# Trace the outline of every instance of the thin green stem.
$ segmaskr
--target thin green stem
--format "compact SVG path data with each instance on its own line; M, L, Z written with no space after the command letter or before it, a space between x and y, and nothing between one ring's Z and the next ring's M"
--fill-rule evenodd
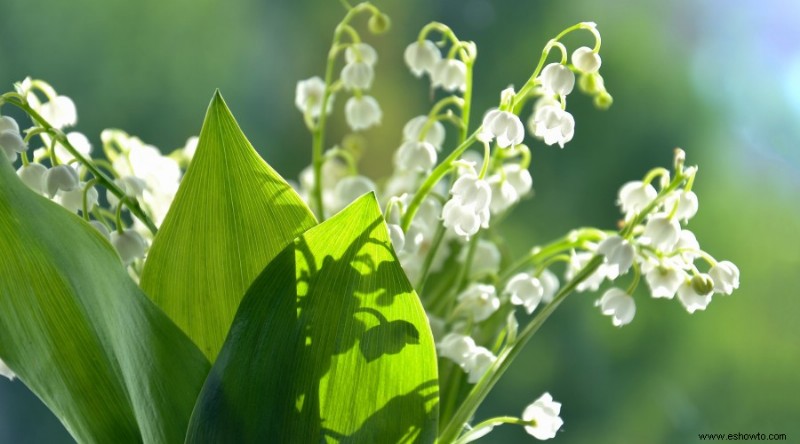
M507 416L503 416L501 417L496 417L485 420L475 426L469 431L460 437L454 444L464 444L470 442L473 436L483 429L488 427L492 428L502 424L513 424L525 426L532 425L530 421L525 421L519 418Z

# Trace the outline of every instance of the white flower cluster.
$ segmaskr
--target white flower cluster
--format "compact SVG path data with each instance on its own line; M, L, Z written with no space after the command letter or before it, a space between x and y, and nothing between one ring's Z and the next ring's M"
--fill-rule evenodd
M716 261L710 254L702 250L694 233L682 226L698 212L698 198L690 188L696 168L690 167L676 173L681 176L670 182L667 171L653 170L661 174L661 190L657 191L649 180L628 182L620 189L617 203L624 213L626 224L622 234L609 235L597 244L588 243L586 251L578 253L573 251L566 277L570 280L596 254L604 256L604 262L584 281L577 287L578 291L596 291L605 279L612 281L634 269L637 276L643 275L653 298L677 298L689 313L706 309L714 294L730 295L739 285L739 270L731 261ZM631 289L627 291L612 286L596 303L604 314L611 316L615 327L630 323L634 317L636 308ZM694 263L699 260L707 262L708 272L701 272ZM678 150L677 158L682 158L683 152ZM655 174L649 174L651 180Z
M18 124L8 116L0 116L0 145L14 163L17 153L22 153L22 160L17 172L22 182L35 192L51 199L71 212L80 214L116 248L124 264L128 265L145 256L148 240L153 235L137 217L132 217L133 225L128 228L123 220L115 218L115 213L129 208L107 189L104 202L98 190L98 179L88 166L96 164L92 144L84 134L74 131L65 134L61 131L78 123L76 107L69 97L57 94L51 86L44 81L27 78L15 86L18 93L43 121L34 120L34 126L26 131L38 137L44 147L33 150L33 159L28 159L27 144L21 139ZM182 172L180 164L186 165L196 149L197 137L190 138L185 147L179 149L169 156L162 155L158 149L118 130L104 130L101 137L105 158L102 169L113 174L114 184L132 201L138 202L157 226L161 224L175 195ZM49 99L43 103L37 94L43 94Z

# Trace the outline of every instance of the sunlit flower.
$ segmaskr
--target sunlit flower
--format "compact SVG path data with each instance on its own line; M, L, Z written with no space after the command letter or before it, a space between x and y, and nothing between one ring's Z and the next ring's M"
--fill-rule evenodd
M663 251L671 251L680 238L680 234L681 230L678 222L675 218L671 218L666 214L657 214L650 217L647 222L643 233L640 239L640 242L651 245Z
M583 46L585 47L580 47L573 52L571 60L574 66L580 71L587 73L593 73L598 71L602 63L600 56L590 48Z
M665 298L672 299L682 283L687 280L686 273L682 270L668 264L661 264L655 266L645 274L645 279L651 290L652 297L657 298Z
M372 67L377 61L378 57L376 50L369 44L361 42L362 43L353 44L347 47L345 51L345 59L348 64L359 62L363 62Z
M541 139L548 145L558 144L562 149L567 142L573 140L575 123L573 116L568 112L562 109L560 104L555 103L551 104L546 99L537 103L535 109L528 122L528 128L534 136Z
M336 184L334 191L335 201L332 211L334 213L341 210L361 196L376 189L375 184L367 177L359 175L345 177Z
M636 310L635 303L632 297L622 290L617 288L609 288L600 299L596 301L595 305L601 307L601 312L605 315L611 316L613 325L618 327L629 324L633 320Z
M477 346L468 357L463 368L468 374L467 382L471 384L477 383L495 362L497 358L492 352L481 346Z
M532 424L525 427L526 432L540 440L545 440L554 438L556 434L563 424L563 420L560 417L561 403L554 401L552 397L549 393L545 393L523 410L522 419Z
M91 143L85 135L79 132L71 132L65 135L69 143L78 153L85 157L89 157L91 153L92 149ZM60 143L56 143L55 153L61 163L70 163L76 157L70 152Z
M382 111L376 99L370 96L365 95L360 97L353 96L348 99L345 106L345 115L348 124L353 131L357 131L369 128L369 127L380 124L382 117Z
M15 120L7 116L2 116L0 119L0 149L3 149L9 159L12 163L17 159L17 153L25 151L29 148L21 137L18 126Z
M559 278L553 272L548 269L544 269L539 276L540 283L542 284L543 290L542 302L546 303L550 303L552 301L560 286Z
M422 132L428 121L428 115L420 115L409 120L403 128L403 141L420 141ZM441 148L445 138L445 129L443 124L438 121L434 121L427 129L421 140L429 143L435 147L438 152Z
M448 333L441 341L437 343L437 349L440 357L449 359L462 367L466 364L467 360L474 352L476 345L474 341L471 337L455 333Z
M316 118L320 116L325 87L324 81L319 76L315 76L308 79L297 82L295 98L295 103L297 107L301 112L309 114L311 117ZM326 114L331 114L334 98L332 94L327 101L326 110Z
M478 135L478 139L488 143L496 138L499 147L505 148L522 143L525 134L524 127L518 116L510 112L497 109L492 109L485 114L482 125L482 130Z
M60 205L72 212L83 211L83 203L85 183L81 181L76 188L70 191L60 191L56 194L55 199ZM87 206L86 205L87 211L91 211L94 206L97 205L99 196L96 188L93 186L87 189L85 193Z
M371 87L374 77L374 71L371 65L361 61L356 61L345 65L341 72L341 76L342 84L349 90L357 89L366 90Z
M722 261L711 267L708 273L714 284L714 292L729 295L739 287L739 270L736 265L729 261Z
M575 82L575 77L568 67L559 63L551 63L544 67L539 77L543 88L546 92L566 96L573 90Z
M499 271L501 260L501 254L496 244L490 241L483 239L479 239L470 265L469 276L474 279L478 279L488 275L496 275ZM463 264L467 259L469 248L464 248L458 257L458 261Z
M436 64L431 74L432 80L432 85L435 87L439 86L448 91L459 91L464 92L466 89L466 65L462 61L455 59L441 59Z
M606 272L608 278L613 280L620 275L627 273L633 263L635 251L632 244L618 235L613 235L603 240L598 246L597 252L605 257L607 267Z
M486 319L499 309L500 305L500 301L496 294L495 287L491 285L479 284L472 284L456 297L461 304L458 306L469 312L475 322L480 322Z
M402 144L395 153L394 160L395 168L401 171L429 171L436 165L437 157L436 148L430 143L423 141L407 141Z
M55 97L51 100L39 106L38 111L42 118L55 128L60 129L70 126L74 126L77 122L77 113L75 104L69 97L60 95Z
M708 305L711 301L713 293L713 279L707 275L698 275L690 279L686 279L677 290L677 295L679 300L685 308L691 314L698 310L705 310Z
M79 184L78 175L74 168L68 165L58 165L49 169L44 175L45 189L50 197L55 196L58 191L73 191Z
M639 212L649 205L657 196L657 192L652 185L643 183L642 181L630 181L623 185L619 190L617 203L625 214L635 214Z
M508 295L512 304L524 306L528 314L532 313L541 301L544 294L544 288L539 280L526 273L519 273L511 278L505 286L504 294Z
M695 193L691 191L679 190L672 193L665 201L665 207L668 211L672 211L673 207L677 205L675 216L677 219L687 221L696 215L699 207L698 199Z
M404 55L404 59L411 71L416 77L420 77L425 73L432 74L437 64L442 58L439 48L431 41L427 40L420 42L412 42L405 50Z

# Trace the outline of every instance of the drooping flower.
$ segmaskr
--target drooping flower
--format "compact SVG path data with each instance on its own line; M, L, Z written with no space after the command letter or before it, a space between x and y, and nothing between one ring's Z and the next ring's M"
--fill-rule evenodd
M17 153L25 151L29 148L20 135L18 124L13 118L6 116L2 116L0 119L0 147L12 163L16 161Z
M404 52L404 59L411 71L416 77L420 77L425 73L431 75L438 63L442 58L439 48L431 41L424 40L421 42L415 41L408 46Z
M372 66L377 62L378 58L377 52L371 45L361 42L360 43L349 45L345 51L345 60L347 64L355 63L360 61Z
M711 267L708 273L714 284L714 292L729 295L736 289L739 287L739 277L740 273L738 267L730 261L722 261Z
M596 301L595 305L600 307L603 314L611 316L613 325L620 327L628 324L633 320L636 310L635 303L632 297L622 290L617 288L609 288L600 299Z
M573 90L575 82L575 77L568 67L559 63L551 63L544 67L539 77L543 88L545 92L566 96Z
M480 346L477 346L468 357L463 368L468 374L467 382L471 384L477 383L495 362L497 358L493 353L484 347Z
M524 306L528 314L532 313L541 301L544 294L544 288L541 282L537 278L533 277L527 273L519 273L511 278L505 286L504 294L508 295L512 304Z
M599 70L602 61L599 55L590 48L583 46L574 51L571 58L574 66L580 71L586 73L594 73Z
M429 171L436 165L437 157L436 148L430 143L423 141L407 141L402 144L395 153L394 160L395 169L402 171Z
M56 201L62 206L72 212L83 211L84 189L86 185L84 182L80 182L77 188L70 191L59 191L55 197ZM93 186L87 189L85 193L86 197L87 211L91 211L94 206L97 205L99 196L97 189Z
M376 189L375 183L365 176L357 175L346 177L340 180L336 185L334 190L335 202L331 212L337 212L341 210L361 196Z
M655 266L645 273L645 280L650 288L652 297L657 298L665 298L672 299L682 283L687 280L686 272L677 267L673 266L668 263L664 263Z
M536 107L528 122L528 128L534 136L541 139L548 145L558 144L562 149L567 142L573 140L575 123L573 116L568 112L562 109L560 105L556 102L542 99L538 102Z
M422 140L431 144L438 152L441 148L445 138L445 129L443 124L438 121L434 121L427 129L423 137L422 132L428 120L428 115L420 115L409 120L403 128L403 141L420 141L422 135Z
M631 181L624 184L619 190L617 203L626 215L630 215L637 214L651 203L657 196L657 192L652 185L643 183L642 181Z
M501 254L496 244L488 240L483 239L479 239L477 243L476 247L468 273L471 278L478 279L490 275L496 275L500 268L501 258ZM459 263L464 263L467 259L469 248L464 248L458 258Z
M633 263L635 252L634 247L625 239L617 235L613 235L603 240L598 246L597 252L605 257L607 267L606 270L607 277L612 280L623 274L627 273Z
M59 190L64 191L71 191L78 187L79 184L78 175L74 168L68 165L58 165L46 171L44 177L46 193L52 198Z
M369 127L380 124L382 117L382 111L376 99L371 96L365 95L360 97L353 96L348 99L345 106L345 115L348 124L353 131L357 131L369 128Z
M437 343L437 349L439 353L439 357L446 358L451 360L460 366L464 367L468 359L474 352L476 345L474 341L471 337L455 333L450 333L444 336L441 341Z
M539 275L539 279L543 287L543 291L542 302L546 303L550 303L553 299L560 286L559 278L553 272L548 269L544 269Z
M457 296L457 300L460 301L460 307L471 314L473 321L480 322L486 319L499 309L500 305L500 301L496 294L495 286L482 284L472 284Z
M642 243L651 245L663 251L671 251L680 238L681 229L679 223L675 218L671 218L666 214L655 214L649 218L645 226L644 231L640 239Z
M686 221L695 216L698 210L699 206L697 195L693 191L679 190L672 193L666 200L665 207L668 211L672 211L673 206L677 205L675 217L680 220Z
M433 88L439 86L448 91L459 91L464 92L466 89L466 65L462 61L455 59L441 59L436 64L431 74Z
M325 87L324 81L319 76L315 76L308 79L297 82L295 98L295 103L297 107L301 112L309 114L312 118L316 118L320 116ZM334 97L332 94L327 101L326 110L326 114L330 114L332 110Z
M69 126L74 126L77 122L77 113L75 104L69 97L60 95L55 97L51 100L39 106L39 113L49 124L58 129L62 129Z
M491 109L485 114L482 125L482 130L478 135L478 139L488 143L497 138L498 147L505 148L521 144L525 134L524 127L518 116L510 112L497 109Z
M686 279L677 290L677 295L679 300L688 312L691 314L699 310L705 310L708 305L711 301L713 293L713 281L711 277L707 275L697 275L690 279Z
M355 89L366 90L371 87L374 77L374 70L372 66L362 61L354 61L356 62L346 64L341 71L341 80L346 89L351 90Z
M21 180L31 189L39 194L44 194L45 184L45 176L47 172L47 168L39 163L30 163L22 166L16 171Z
M110 239L112 244L116 249L124 265L128 265L136 259L144 257L146 248L146 242L139 233L133 230L125 230L121 233L115 231L111 233Z
M65 135L68 142L76 151L85 157L87 157L91 154L92 148L91 144L87 137L83 133L77 132L71 132ZM55 154L62 163L69 163L76 157L60 143L56 143L55 150Z
M563 424L563 421L560 416L561 403L554 401L551 395L546 392L524 410L522 415L522 419L532 424L525 426L526 432L540 440L545 440L554 438L556 434Z

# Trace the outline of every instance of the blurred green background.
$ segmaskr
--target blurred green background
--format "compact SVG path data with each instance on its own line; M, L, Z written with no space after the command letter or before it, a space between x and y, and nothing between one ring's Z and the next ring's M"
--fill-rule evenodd
M574 93L568 104L577 122L575 139L562 150L531 141L535 198L523 203L504 227L520 250L558 236L571 227L593 225L611 229L619 216L614 204L617 188L655 166L670 166L674 146L686 149L689 163L701 165L695 189L700 198L700 212L690 225L706 251L737 263L742 273L740 290L727 297L716 296L706 312L688 315L677 301L652 300L643 292L637 295L637 316L631 325L617 330L593 305L595 295L574 294L548 322L482 408L478 416L516 414L546 390L563 403L564 426L555 443L697 443L697 433L787 433L790 442L800 442L800 303L793 288L800 273L800 44L800 4L791 0L742 1L708 0L573 1L389 0L377 2L394 20L390 34L365 38L380 50L374 91L384 110L383 126L365 133L370 144L361 165L374 179L389 173L391 151L398 146L402 124L430 106L427 84L412 77L402 63L402 50L431 19L446 22L461 38L477 42L475 117L497 102L500 89L526 81L544 43L563 28L579 21L596 21L603 36L603 75L616 103L607 113L594 110L588 98ZM330 35L343 10L337 1L107 0L2 0L0 7L0 86L5 90L28 75L48 81L78 104L80 130L99 146L99 132L105 127L119 127L167 151L183 145L187 137L197 134L213 89L219 87L249 138L271 164L291 179L310 161L309 139L293 101L295 81L322 73ZM48 443L71 442L61 425L21 383L0 379L0 443ZM530 442L534 440L518 427L503 425L482 442ZM342 100L337 103L333 141L343 133ZM590 41L585 36L565 41L572 48Z

